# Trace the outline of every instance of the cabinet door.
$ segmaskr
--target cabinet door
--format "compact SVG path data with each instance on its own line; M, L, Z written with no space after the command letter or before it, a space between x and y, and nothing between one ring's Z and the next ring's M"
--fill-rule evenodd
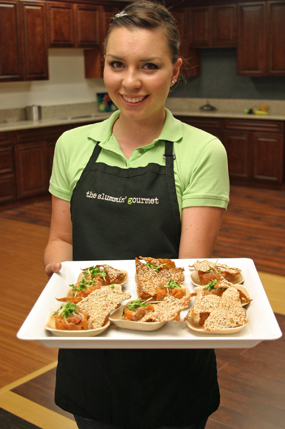
M48 47L72 47L75 45L74 22L73 5L69 3L59 3L49 2L47 5L47 21L48 43Z
M48 56L46 40L45 2L28 2L24 1L20 2L22 10L23 45L24 61L24 80L39 80L48 79Z
M276 183L283 184L283 139L281 135L276 135L260 133L253 133L253 156L254 160L253 169L253 178L255 181Z
M250 180L253 160L250 151L250 134L234 131L225 132L224 137L224 143L227 153L230 178L240 180L245 182Z
M38 141L29 143L17 144L15 148L15 152L17 176L17 194L18 198L21 198L39 195L47 192L46 173L46 161L45 142Z
M195 48L199 48L208 47L211 45L210 34L211 30L210 25L211 21L210 18L211 8L206 6L204 7L196 7L190 8L189 12L190 32L190 46Z
M119 7L104 5L104 8L99 9L100 23L100 45L99 45L93 49L84 50L85 74L85 78L102 78L103 74L103 63L102 59L104 55L103 48L103 43L106 37L110 22L111 18L119 11Z
M189 26L187 25L189 17L188 14L189 13L188 9L180 10L175 10L171 11L176 20L180 36L180 54L183 59L182 67L180 72L185 76L201 76L201 64L199 51L190 47L190 33Z
M9 81L22 80L23 76L22 69L22 58L20 38L19 39L20 33L19 6L18 1L1 2L0 3L0 81Z
M269 75L281 76L285 76L285 1L270 1L268 4L268 18L269 34L268 32L269 40L269 51L268 55L269 61L268 69Z
M237 61L237 71L239 76L264 76L267 72L267 67L266 54L267 50L266 25L266 4L263 0L262 2L250 3L242 3L238 5L238 23L239 31L238 38Z
M234 4L232 5L221 5L212 7L212 31L211 38L212 40L211 45L214 47L227 47L236 46L237 42L237 18L236 5Z
M15 174L14 151L12 133L6 132L4 133L0 133L0 203L16 200L16 191Z
M99 16L100 7L94 6L75 4L75 17L76 39L76 47L88 48L88 47L92 48L100 45L100 39Z

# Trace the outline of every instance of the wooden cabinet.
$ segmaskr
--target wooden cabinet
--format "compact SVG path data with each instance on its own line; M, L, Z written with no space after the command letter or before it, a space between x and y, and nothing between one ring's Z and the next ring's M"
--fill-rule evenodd
M104 56L103 47L103 43L106 37L110 22L111 18L117 13L119 12L119 7L111 5L104 5L104 8L100 8L100 37L101 43L93 49L84 50L85 74L85 78L102 78L103 74L103 63L102 59Z
M189 10L189 28L192 30L189 32L190 38L190 46L196 48L223 47L229 47L236 46L237 42L237 21L236 4L230 4L226 5L222 4L220 5L192 7Z
M190 37L188 22L188 9L176 9L172 11L172 12L176 20L180 36L180 54L183 60L181 72L183 76L200 76L201 72L201 66L200 55L199 50L191 48L189 43Z
M280 76L285 76L285 33L284 29L285 17L285 1L261 1L259 2L242 3L238 5L238 22L239 28L237 58L237 71L239 76L267 76L271 75Z
M95 47L100 44L100 39L99 16L100 6L95 6L91 4L77 4L57 2L47 2L47 17L48 39L48 47L64 47L87 48Z
M240 184L244 182L251 185L259 185L267 187L280 188L284 181L284 123L280 121L273 121L230 119L225 119L223 142L228 153L228 157L230 176L233 183Z
M5 81L21 80L23 75L22 64L22 52L20 38L20 18L19 5L18 1L12 1L6 2L0 1L0 82L4 80Z
M268 4L268 74L272 76L285 76L285 1L269 1Z
M9 132L0 133L0 203L8 202L16 200L16 187L15 172L14 149L14 137L13 133Z
M45 2L33 2L21 1L20 4L21 8L22 26L24 74L24 80L41 80L48 79L48 55L46 39Z
M45 18L45 2L9 1L5 2L1 1L0 4L0 81L12 81L48 79L48 57L46 41Z
M177 117L184 122L208 132L221 140L227 150L230 179L232 184L251 186L256 186L275 189L283 189L285 180L285 161L284 157L285 133L284 122L280 121L245 119L235 119L202 117L181 116Z
M51 47L73 47L75 43L74 24L74 11L72 3L47 2L47 24L48 46Z
M49 180L51 173L53 158L54 147L57 140L63 132L76 126L73 123L72 125L48 127L27 130L15 131L15 155L17 194L18 199L37 196L48 193Z
M48 189L52 168L54 149L57 140L64 131L83 125L81 122L70 124L6 132L0 132L0 206L22 201L48 194ZM94 121L89 122L94 124Z

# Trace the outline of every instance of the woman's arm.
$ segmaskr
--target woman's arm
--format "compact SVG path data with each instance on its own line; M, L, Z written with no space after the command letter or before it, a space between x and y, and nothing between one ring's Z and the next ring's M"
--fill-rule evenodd
M182 210L182 224L180 245L179 252L179 258L209 258L211 257L214 246L220 227L223 215L225 210L223 208L211 207L187 207Z
M54 272L58 272L60 270L62 261L68 261L72 260L72 226L70 212L70 203L66 201L53 196L52 199L52 211L50 231L47 245L44 254L44 264L46 273L50 277Z

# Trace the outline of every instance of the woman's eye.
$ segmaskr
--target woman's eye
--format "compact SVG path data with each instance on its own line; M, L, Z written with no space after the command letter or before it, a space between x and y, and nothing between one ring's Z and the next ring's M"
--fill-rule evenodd
M119 61L114 61L110 63L110 66L115 69L122 68L123 66L123 64Z
M148 63L146 64L142 67L148 70L153 70L158 69L158 66L156 64L150 63Z

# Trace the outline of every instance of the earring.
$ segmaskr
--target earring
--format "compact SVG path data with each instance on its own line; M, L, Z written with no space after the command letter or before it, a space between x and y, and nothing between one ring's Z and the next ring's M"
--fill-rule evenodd
M173 78L171 82L173 85L175 82L175 80Z

